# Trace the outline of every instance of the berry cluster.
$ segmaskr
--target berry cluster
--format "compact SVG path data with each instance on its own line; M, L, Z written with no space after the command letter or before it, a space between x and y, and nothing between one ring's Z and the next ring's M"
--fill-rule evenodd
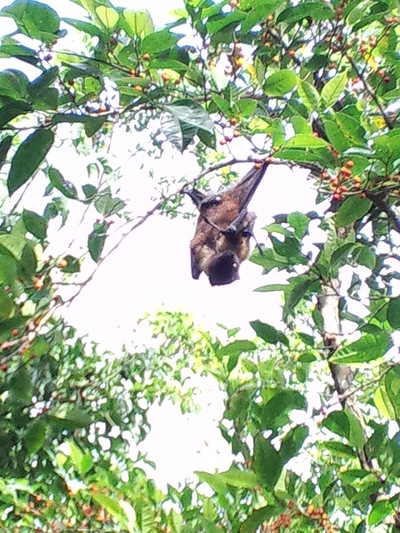
M361 180L360 176L352 176L352 169L354 166L354 162L350 160L345 163L345 166L340 167L339 171L336 176L330 176L328 172L324 171L322 172L321 177L324 180L329 180L329 186L332 192L332 196L333 200L341 200L345 197L346 193L350 190L359 190L361 187Z

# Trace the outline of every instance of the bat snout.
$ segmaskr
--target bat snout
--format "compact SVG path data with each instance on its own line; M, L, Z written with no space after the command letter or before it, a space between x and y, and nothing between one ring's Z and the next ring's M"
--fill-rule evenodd
M239 260L235 253L229 250L216 254L210 261L208 269L208 274L211 286L229 284L239 279Z

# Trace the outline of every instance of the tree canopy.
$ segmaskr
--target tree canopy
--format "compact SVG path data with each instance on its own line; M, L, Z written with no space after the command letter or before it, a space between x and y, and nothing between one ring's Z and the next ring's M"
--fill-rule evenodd
M0 233L0 445L0 510L3 526L10 531L108 530L148 533L312 531L388 531L400 528L400 370L398 354L400 319L399 271L400 93L398 4L392 0L221 0L186 0L172 22L156 29L150 11L119 7L108 0L70 0L74 18L59 14L56 2L18 0L0 9L10 31L1 36L0 56L10 67L0 71L0 162L2 178ZM145 319L157 341L117 355L86 339L62 318L63 307L74 300L125 236L159 213L168 218L182 216L182 188L188 185L208 189L210 177L217 175L221 188L236 180L231 165L244 161L234 151L237 137L247 143L249 162L269 158L272 164L306 169L318 196L314 212L277 213L250 259L265 273L265 284L255 290L282 294L282 328L257 320L250 322L255 335L250 340L227 328L218 338L196 326L186 313L165 310ZM184 410L192 408L192 391L181 392L188 370L215 378L225 395L225 412L218 428L236 458L225 472L197 472L198 483L161 491L143 469L146 458L132 453L132 444L140 443L150 431L147 416L150 405L171 397ZM114 134L123 134L128 142L138 132L146 133L149 143L138 143L133 159L143 150L162 160L167 146L194 154L202 171L188 180L154 180L153 205L147 212L131 211L117 192L122 172L106 150ZM71 248L55 258L49 252L57 227L67 227L78 205L84 220L95 220L85 236L85 250L79 255ZM79 181L65 179L70 161L56 155L69 146L75 157L92 157ZM268 280L270 271L286 272L286 282L272 285ZM29 198L39 194L43 208L30 209ZM111 235L117 244L104 251Z

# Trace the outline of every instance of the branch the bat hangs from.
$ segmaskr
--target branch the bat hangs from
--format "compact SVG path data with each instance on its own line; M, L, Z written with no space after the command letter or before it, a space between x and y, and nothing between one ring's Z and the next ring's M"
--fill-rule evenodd
M253 167L236 186L220 193L207 196L196 189L183 189L183 192L189 195L200 212L194 236L190 244L192 278L199 279L201 272L205 272L212 286L229 284L238 279L240 264L248 257L250 250L250 238L254 237L253 230L256 214L247 210L248 205L263 177L268 166L269 162L256 163Z

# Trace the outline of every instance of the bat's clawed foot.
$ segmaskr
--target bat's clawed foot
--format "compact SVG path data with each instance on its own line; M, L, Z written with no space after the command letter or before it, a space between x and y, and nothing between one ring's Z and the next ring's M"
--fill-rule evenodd
M201 204L203 201L205 197L204 193L201 192L194 188L190 189L186 184L186 186L182 188L180 192L183 194L187 194L192 200L198 209L200 209Z
M230 237L235 236L238 232L238 228L236 224L232 223L225 229L221 232L227 237Z

